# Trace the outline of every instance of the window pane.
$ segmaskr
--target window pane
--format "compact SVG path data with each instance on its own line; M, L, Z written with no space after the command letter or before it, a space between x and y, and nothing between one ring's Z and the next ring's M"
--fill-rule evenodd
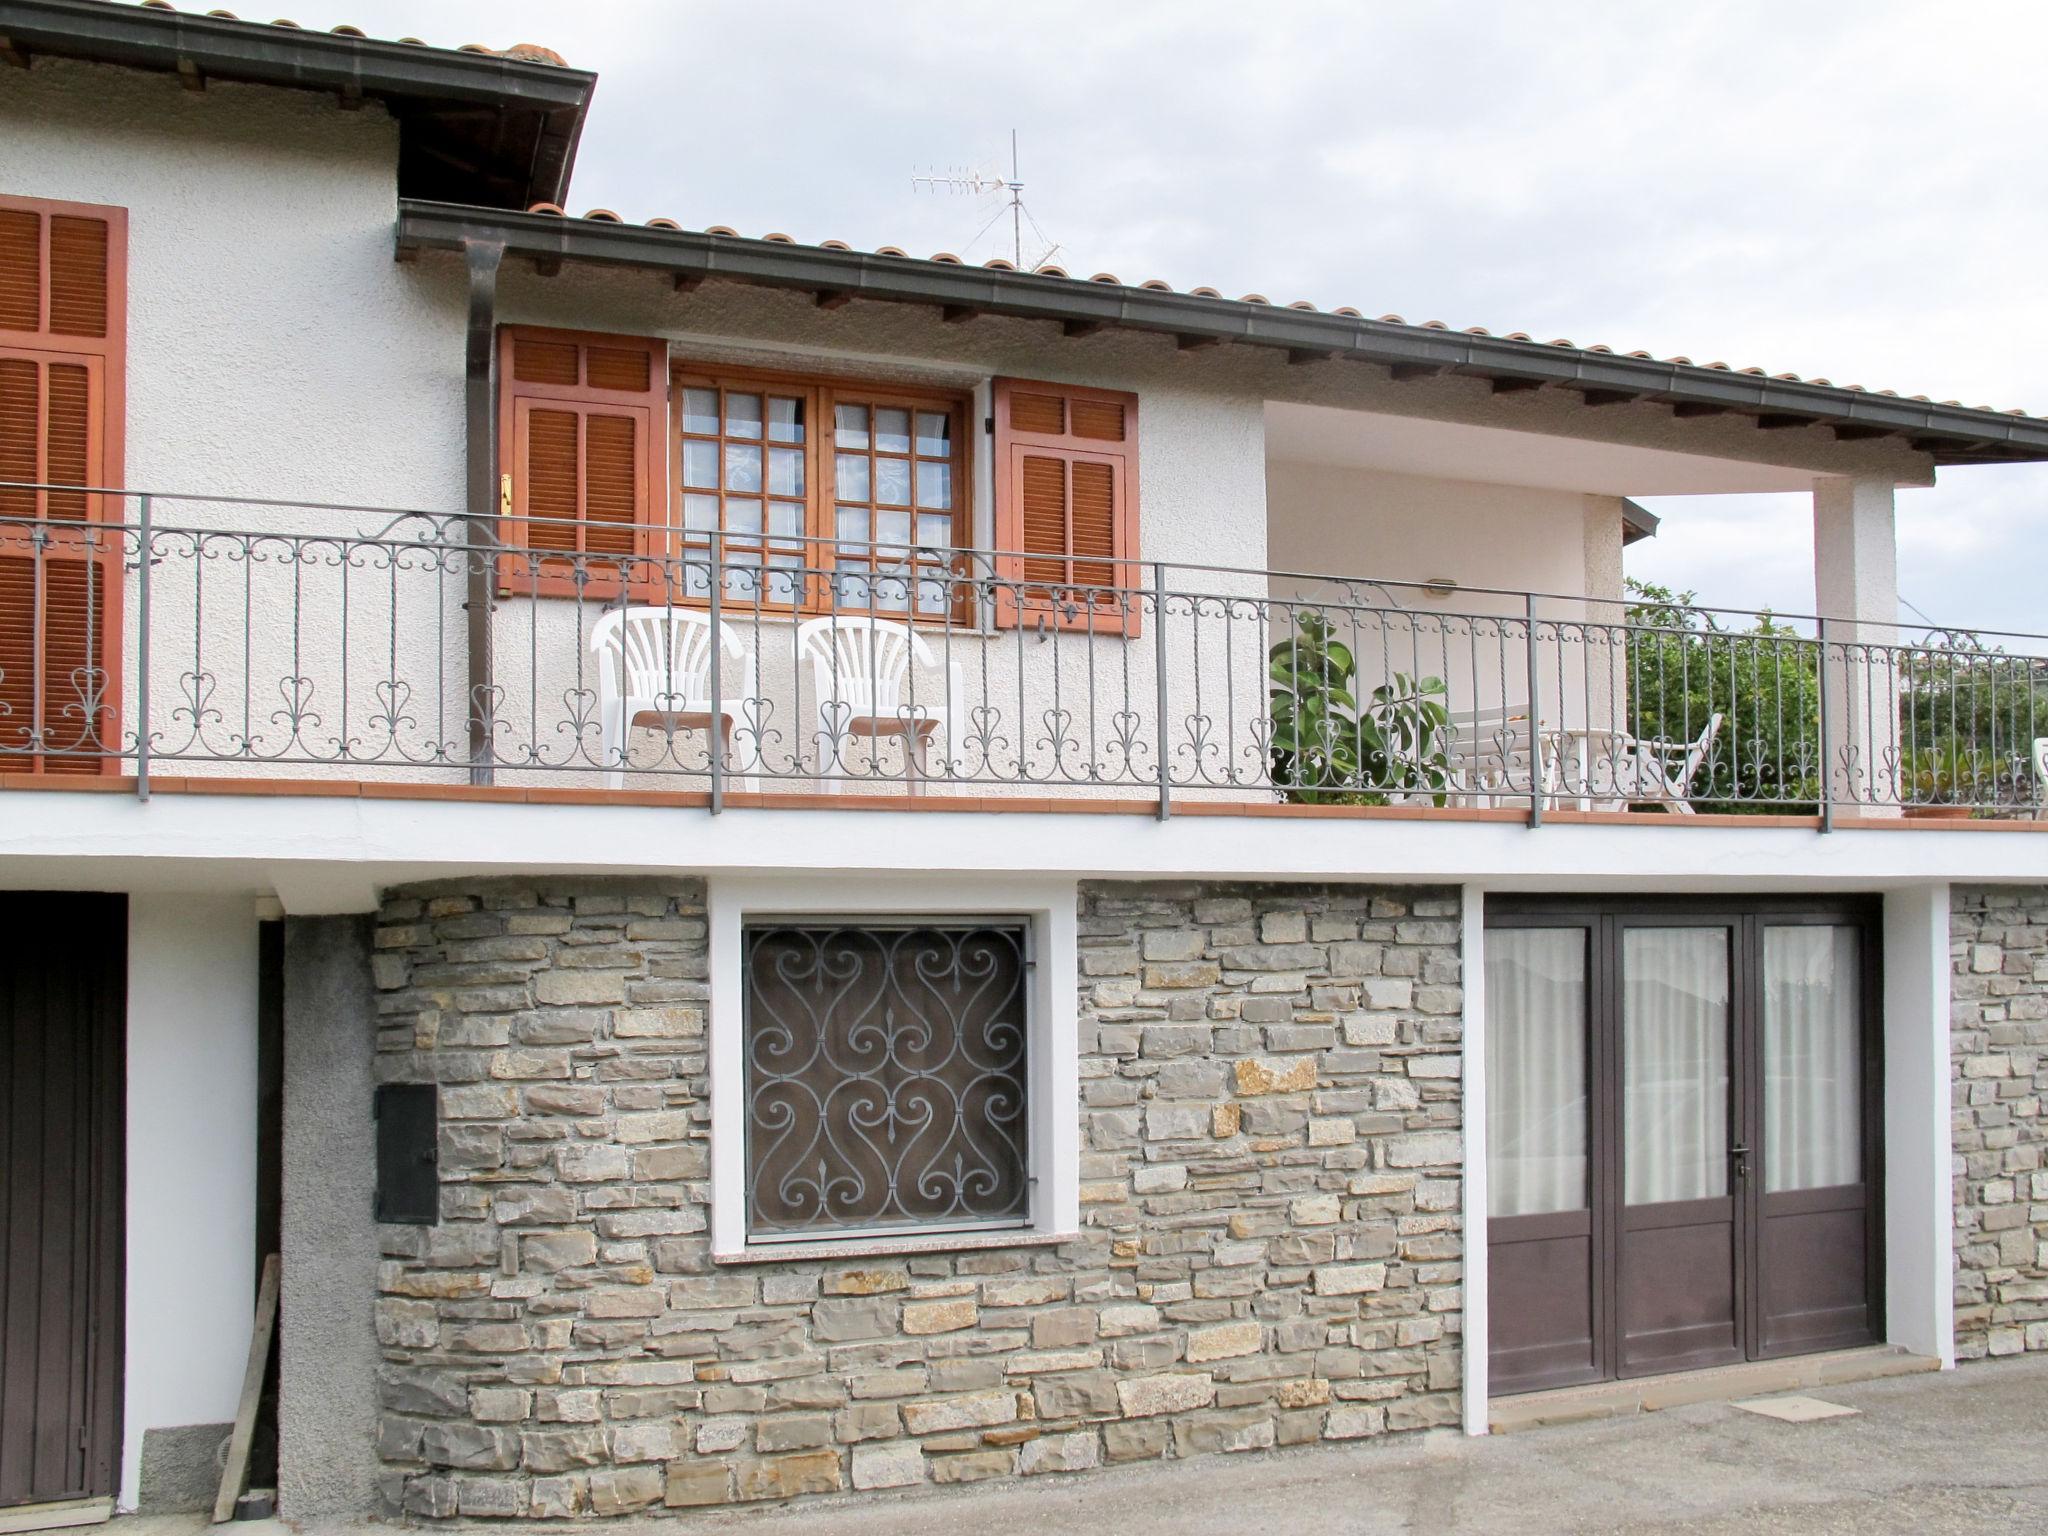
M801 443L804 439L804 402L801 398L772 396L768 400L768 435L770 440L779 443Z
M951 415L945 412L918 412L916 453L927 457L948 458L951 453Z
M769 490L772 494L798 496L804 495L804 454L800 449L774 448L769 452Z
M869 461L865 455L843 453L837 456L835 474L837 495L843 499L859 501L870 500Z
M757 492L762 489L762 453L759 447L745 444L727 443L725 447L725 484L728 491Z
M714 495L687 494L683 497L684 509L684 528L692 530L710 530L719 527L719 498Z
M762 430L762 398L757 394L727 394L725 427L726 435L742 438L760 438Z
M908 544L910 538L911 517L908 512L882 510L874 514L875 537L878 543Z
M1860 934L1853 927L1767 926L1764 935L1765 1159L1766 1189L1771 1192L1850 1185L1862 1181Z
M842 506L837 511L837 537L842 540L865 541L869 539L869 514L867 508Z
M873 582L873 605L879 611L900 613L908 610L912 583L909 573L902 566L877 568Z
M879 458L874 461L874 501L906 506L910 500L910 465L908 460Z
M777 534L800 535L804 530L804 506L800 503L775 502L769 505L769 531Z
M719 474L719 449L716 443L703 441L685 440L683 444L683 482L686 487L717 488Z
M758 551L740 550L724 553L719 564L725 573L726 597L749 603L758 601L762 590L763 580L760 570L761 556Z
M904 408L878 407L874 413L875 447L880 452L908 454L910 450L910 412Z
M719 431L718 393L715 389L689 388L685 390L683 428L685 432L715 437Z
M952 518L946 515L921 514L917 519L917 541L919 545L928 548L951 548L953 539Z
M769 561L771 569L766 575L767 600L773 603L787 605L795 602L803 584L803 577L797 573L801 565L801 557L794 555L771 555Z
M763 504L757 499L728 499L725 504L725 527L729 533L741 535L758 535L762 530Z
M835 407L835 442L841 448L865 449L869 446L868 413L866 406L842 403Z
M1728 1194L1729 1044L1730 981L1727 935L1719 928L1630 928L1623 935L1624 1199L1631 1206L1718 1197Z
M1587 992L1586 941L1584 930L1491 929L1485 943L1488 1211L1496 1218L1585 1209L1588 1204Z
M924 508L947 509L952 508L952 470L950 464L919 461L916 466L917 505Z

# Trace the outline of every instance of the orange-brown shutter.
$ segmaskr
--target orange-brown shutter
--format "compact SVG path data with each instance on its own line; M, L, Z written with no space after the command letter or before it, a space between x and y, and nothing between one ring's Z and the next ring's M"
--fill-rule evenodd
M616 596L622 581L637 593L659 593L666 515L665 439L667 384L666 344L660 340L507 327L501 338L501 469L509 494L505 543L533 553L506 556L500 571L506 589L546 595Z
M998 379L992 392L995 423L995 538L1004 585L996 602L996 621L1007 626L1022 623L1136 636L1139 632L1142 579L1137 543L1138 399L1124 392Z
M95 532L94 524L120 520L120 501L92 491L119 485L125 337L126 214L120 209L0 196L0 481L33 484L45 489L0 489L0 772L91 775L120 767L108 753L118 740L121 534Z

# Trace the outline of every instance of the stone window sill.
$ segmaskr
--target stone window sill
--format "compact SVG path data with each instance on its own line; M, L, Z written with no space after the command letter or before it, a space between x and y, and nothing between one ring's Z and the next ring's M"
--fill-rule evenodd
M754 1245L734 1252L715 1253L712 1258L715 1265L738 1265L874 1257L915 1254L1056 1246L1079 1239L1079 1232L1054 1232L1025 1229L1017 1230L946 1233L864 1238L857 1236L811 1242L790 1242Z

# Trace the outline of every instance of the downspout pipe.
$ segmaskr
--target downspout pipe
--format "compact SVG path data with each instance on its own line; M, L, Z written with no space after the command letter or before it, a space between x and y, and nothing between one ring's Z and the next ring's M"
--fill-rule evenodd
M466 344L466 431L467 437L466 530L467 564L465 601L467 649L469 781L476 786L493 783L497 695L493 669L492 620L496 567L498 496L494 361L496 286L505 247L504 243L465 239L463 244L468 280L468 320Z

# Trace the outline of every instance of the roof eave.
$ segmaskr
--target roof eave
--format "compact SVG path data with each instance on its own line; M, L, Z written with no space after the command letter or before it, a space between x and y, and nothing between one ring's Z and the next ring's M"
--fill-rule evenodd
M333 93L342 100L382 99L399 111L435 106L479 106L535 115L538 121L529 201L557 201L566 191L582 121L598 79L594 73L553 64L298 28L87 0L0 0L0 40L18 58L57 57L213 79Z
M508 254L546 264L567 261L661 271L682 279L711 278L890 302L937 305L952 312L1060 322L1083 330L1110 326L1173 335L1187 342L1229 342L1286 351L1298 358L1349 358L1409 373L1446 372L1646 399L1700 410L1801 418L1856 434L1903 434L1938 464L2048 460L2048 420L1903 399L1895 396L1542 343L1411 326L1358 317L1032 273L599 220L401 200L396 237L398 252L460 248L465 240L502 241Z

